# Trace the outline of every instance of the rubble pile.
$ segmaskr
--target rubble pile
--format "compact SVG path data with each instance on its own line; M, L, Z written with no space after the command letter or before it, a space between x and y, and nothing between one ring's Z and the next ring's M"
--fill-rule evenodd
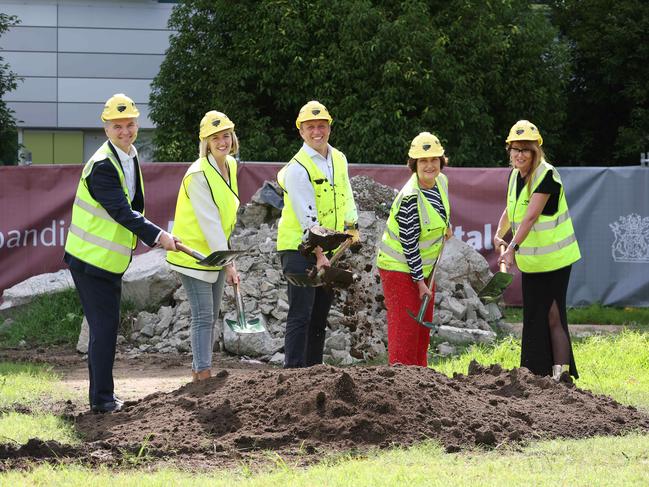
M329 327L325 344L325 362L346 366L362 360L370 360L385 354L387 345L387 323L381 283L375 263L378 243L383 232L391 204L397 191L362 176L352 178L352 185L359 212L359 227L363 242L362 249L347 253L338 264L353 271L358 279L347 289L338 291L329 316ZM220 319L217 324L215 349L281 363L284 357L281 353L288 309L287 289L276 248L278 210L272 200L272 183L268 182L242 210L238 225L231 239L232 249L253 249L250 255L238 258L236 264L241 277L241 288L247 316L262 318L269 333L242 335L234 334ZM456 239L449 239L438 273L434 323L440 326L439 335L449 342L487 342L496 338L489 323L502 318L497 305L484 306L475 293L492 277L487 262L469 246ZM182 286L173 294L173 306L163 306L157 313L141 312L133 326L133 333L129 338L137 344L137 350L162 352L189 351L190 308ZM234 319L235 299L231 288L227 286L221 308L227 318Z

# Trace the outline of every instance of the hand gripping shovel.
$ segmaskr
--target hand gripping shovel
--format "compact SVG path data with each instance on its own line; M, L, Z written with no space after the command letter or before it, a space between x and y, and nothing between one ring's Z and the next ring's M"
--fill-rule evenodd
M261 318L246 319L244 306L240 291L239 284L234 283L233 286L235 296L237 316L236 320L225 319L225 323L236 333L244 334L253 333L262 333L266 331L260 319Z
M229 264L238 257L249 253L249 249L245 250L230 250L216 251L207 256L207 257L199 252L188 247L181 243L176 242L176 248L181 251L197 259L197 264L210 267L221 267Z
M496 272L490 280L478 294L478 297L486 304L498 301L506 288L510 285L513 279L513 275L507 272L506 264L502 262L499 267L499 272ZM507 248L504 245L499 246L500 252L501 257Z
M410 310L407 310L408 315L410 316L421 325L436 331L438 327L431 322L424 321L424 316L431 299L431 295L426 294L423 299L416 317ZM441 261L446 239L444 235L439 254L434 264L428 285L428 289L432 291L435 275Z

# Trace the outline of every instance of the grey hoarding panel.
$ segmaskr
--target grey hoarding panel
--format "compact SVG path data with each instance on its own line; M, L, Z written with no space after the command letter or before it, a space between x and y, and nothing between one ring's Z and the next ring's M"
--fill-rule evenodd
M11 70L21 77L37 76L48 76L55 77L57 73L56 53L24 52L9 52L3 51L1 55L9 65Z
M17 81L17 86L15 90L4 94L4 100L9 101L34 102L56 102L57 88L57 82L56 78L27 77Z
M173 5L169 5L149 3L142 5L112 2L115 5L106 6L84 5L59 5L59 25L63 27L87 27L133 29L166 29Z
M169 37L172 31L159 31L106 29L58 28L59 52L72 52L81 53L85 52L104 53L160 54L164 54L169 45Z
M649 181L649 169L638 167L621 167L617 168L559 168L565 187L571 214L582 254L582 259L574 265L568 296L568 303L573 306L599 302L606 305L624 305L649 306L649 199L648 195Z
M151 80L115 79L60 78L58 79L58 100L63 103L103 103L109 98L116 93L124 93L133 99L136 104L140 104L147 103L149 98Z
M56 103L51 102L47 103L25 102L10 102L6 104L15 112L15 117L18 127L41 128L55 128L57 125L57 108Z
M10 51L32 51L55 52L57 48L57 29L50 27L24 27L16 26L8 30L2 37L2 49Z
M161 64L164 59L164 55L105 54L79 53L59 53L58 58L59 77L107 78L152 79L157 75Z

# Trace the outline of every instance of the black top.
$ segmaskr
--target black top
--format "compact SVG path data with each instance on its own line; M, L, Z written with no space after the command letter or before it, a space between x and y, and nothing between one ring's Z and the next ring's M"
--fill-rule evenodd
M552 175L552 171L548 171L542 181L534 191L534 193L549 194L550 196L541 214L547 216L553 216L558 210L559 197L561 189L561 185L555 181ZM518 198L525 184L525 180L519 172L517 178L516 197Z
M107 159L95 163L90 174L86 179L91 196L100 204L115 221L132 232L147 245L151 247L155 246L155 240L161 230L158 226L147 220L142 214L144 207L144 197L140 178L139 163L136 156L134 160L134 170L136 179L135 194L130 205L122 188L117 171L111 162ZM63 259L70 267L76 271L112 279L120 279L122 274L117 274L98 268L75 257L66 252ZM121 162L113 145L109 141L109 146L121 167Z

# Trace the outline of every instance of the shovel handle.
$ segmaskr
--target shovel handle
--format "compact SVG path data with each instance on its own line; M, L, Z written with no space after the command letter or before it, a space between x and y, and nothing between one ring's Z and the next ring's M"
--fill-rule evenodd
M193 257L198 260L202 260L205 259L205 256L199 252L190 248L183 244L179 242L176 242L176 248L181 251Z
M245 324L245 312L239 284L235 282L232 284L236 302L237 313L240 324Z
M338 249L334 254L329 260L330 266L332 266L352 244L352 238L349 238L342 243ZM323 267L316 274L317 278L322 278L325 271Z
M507 266L504 261L499 264L499 268L500 272L506 273L507 271ZM501 245L499 246L500 256L502 257L506 250L506 246L505 245Z

